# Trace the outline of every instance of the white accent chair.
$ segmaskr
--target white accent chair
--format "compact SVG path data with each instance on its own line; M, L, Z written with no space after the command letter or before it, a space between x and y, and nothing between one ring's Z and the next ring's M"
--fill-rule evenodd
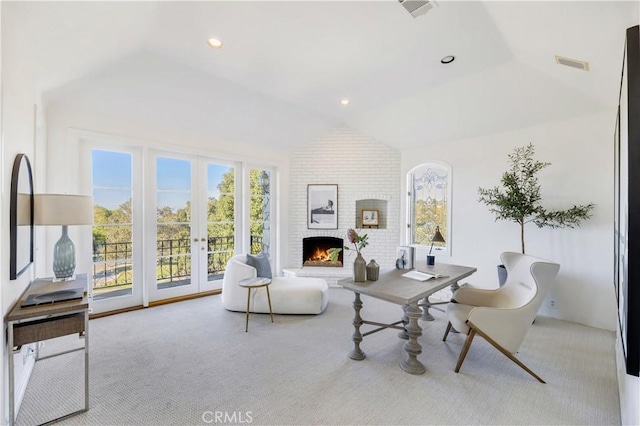
M325 309L328 302L328 285L324 279L303 277L278 277L274 276L269 287L273 313L282 314L321 314ZM246 312L247 306L247 289L239 286L239 281L249 278L255 278L257 273L255 268L246 264L246 254L240 254L233 257L228 261L222 284L222 303L225 309L232 311ZM251 313L269 313L269 307L265 288L259 288L251 291Z
M548 291L554 281L561 265L535 257L518 253L506 252L501 254L501 259L507 270L508 276L504 285L497 290L486 290L469 287L462 287L453 294L452 302L447 307L449 322L443 338L444 342L452 327L459 332L467 335L454 372L459 371L475 335L479 335L518 365L542 383L546 383L513 355L520 347Z

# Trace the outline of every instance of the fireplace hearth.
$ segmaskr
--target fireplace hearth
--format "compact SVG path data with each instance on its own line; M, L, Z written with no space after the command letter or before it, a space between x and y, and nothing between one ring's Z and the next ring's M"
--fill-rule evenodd
M324 237L309 237L303 239L303 266L338 267L343 267L343 239L339 238L322 236Z

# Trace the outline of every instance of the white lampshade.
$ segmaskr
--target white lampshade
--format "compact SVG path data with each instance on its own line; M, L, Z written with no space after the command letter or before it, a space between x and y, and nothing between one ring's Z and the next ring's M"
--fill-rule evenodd
M89 225L93 224L93 199L91 196L60 194L34 194L34 225Z
M18 226L32 225L31 224L32 219L31 214L31 207L32 199L31 194L17 193L17 198L16 221Z

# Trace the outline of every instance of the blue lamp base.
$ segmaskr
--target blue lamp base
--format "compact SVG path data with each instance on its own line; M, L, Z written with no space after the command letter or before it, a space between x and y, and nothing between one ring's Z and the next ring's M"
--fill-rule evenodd
M75 247L68 235L68 230L66 225L62 225L62 235L56 243L54 247L53 260L53 270L56 280L64 280L73 277L76 265L75 258Z

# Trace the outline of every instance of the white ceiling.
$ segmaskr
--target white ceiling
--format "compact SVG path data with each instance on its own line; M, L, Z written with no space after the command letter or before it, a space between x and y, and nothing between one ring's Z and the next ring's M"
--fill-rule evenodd
M270 145L279 149L291 149L341 122L400 149L488 134L612 109L617 103L625 28L639 23L638 2L611 1L595 2L480 2L439 1L437 7L421 17L412 18L396 0L381 1L307 1L109 2L32 2L3 5L3 19L11 19L11 11L26 7L39 84L50 102L79 105L99 103L106 113L117 113L153 127L176 121L189 133L215 134L218 139ZM589 61L591 70L587 72L555 64L554 54ZM224 40L224 48L216 51L206 46L206 39L214 35ZM443 66L439 60L446 55L456 55L455 63ZM353 102L345 108L338 102L345 96Z

